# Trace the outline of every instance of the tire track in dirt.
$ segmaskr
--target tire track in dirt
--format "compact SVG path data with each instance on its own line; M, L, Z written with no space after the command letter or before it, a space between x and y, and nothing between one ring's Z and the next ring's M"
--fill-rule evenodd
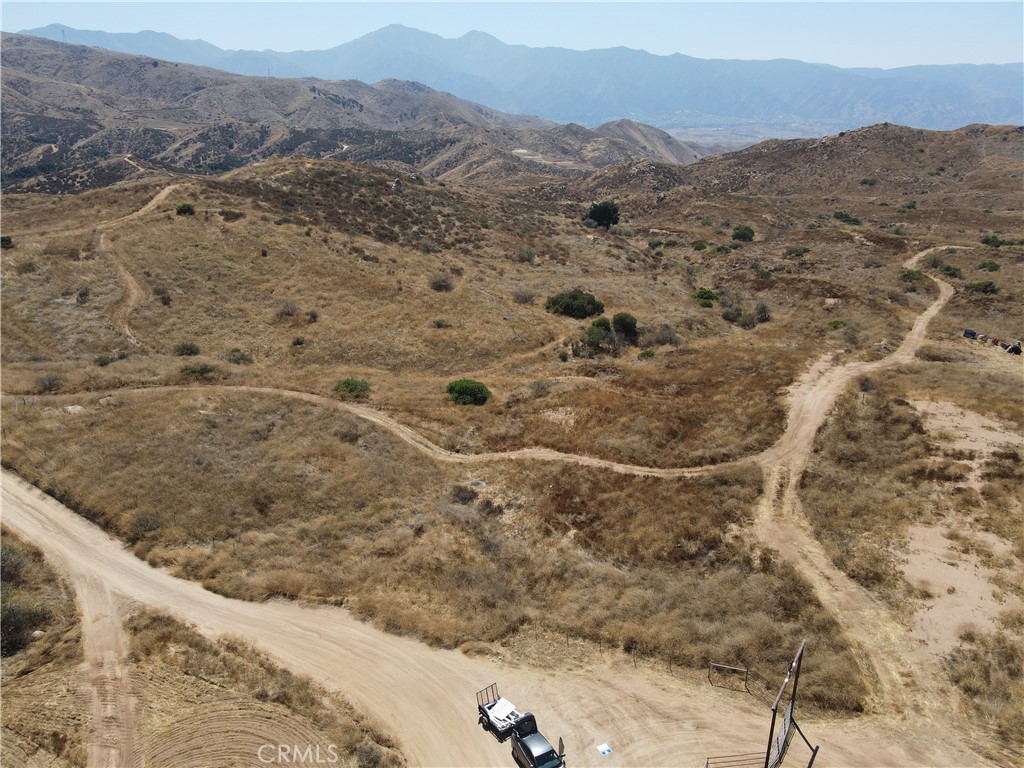
M141 208L125 216L105 222L94 230L95 249L113 265L124 287L124 295L114 307L114 322L119 332L127 338L131 344L147 351L152 351L151 347L139 340L132 331L128 322L129 315L142 303L146 296L146 292L124 264L115 258L106 246L106 234L109 229L136 220L156 209L180 184L174 183L163 188Z
M940 290L938 298L919 316L897 350L881 360L828 368L828 357L821 359L791 389L788 425L782 438L757 459L768 477L753 528L757 540L777 550L809 580L819 601L846 630L861 667L873 680L873 687L868 710L893 716L927 718L939 722L953 718L953 697L943 693L944 686L925 664L912 663L921 656L906 627L902 625L880 601L838 569L827 556L801 509L798 488L817 433L839 396L857 377L911 361L924 340L928 325L955 292L950 284L933 277ZM903 263L908 269L940 245L920 252Z

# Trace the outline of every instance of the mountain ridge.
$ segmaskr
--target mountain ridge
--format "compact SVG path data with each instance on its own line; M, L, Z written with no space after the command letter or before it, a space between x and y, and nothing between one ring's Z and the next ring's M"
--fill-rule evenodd
M502 177L526 174L574 176L610 164L649 160L682 163L696 161L695 151L660 130L632 123L610 126L605 133L578 126L559 126L539 118L501 112L419 84L389 79L370 85L360 82L242 76L207 68L7 33L3 34L3 175L6 190L72 192L154 173L217 173L248 165L282 153L383 164L395 171L454 181L488 172Z

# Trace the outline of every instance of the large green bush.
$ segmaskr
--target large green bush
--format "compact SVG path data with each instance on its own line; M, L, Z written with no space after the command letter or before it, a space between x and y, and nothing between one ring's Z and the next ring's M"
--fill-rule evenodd
M450 382L445 389L453 402L465 405L483 405L489 398L492 392L481 382L470 379L461 379Z
M583 291L578 288L551 296L546 300L545 309L550 313L581 319L601 314L605 306L591 294Z
M754 230L749 225L738 225L733 230L732 235L732 239L738 241L750 242L753 241L755 234Z
M619 208L614 202L608 201L592 204L588 212L584 217L584 220L590 219L598 225L607 229L619 222Z

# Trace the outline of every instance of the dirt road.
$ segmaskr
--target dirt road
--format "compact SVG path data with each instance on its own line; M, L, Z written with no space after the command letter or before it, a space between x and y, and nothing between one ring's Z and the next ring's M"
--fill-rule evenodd
M767 711L749 697L712 688L692 673L683 679L612 656L573 670L537 670L427 647L408 639L382 633L338 608L305 606L286 602L249 603L216 596L194 583L177 579L140 561L90 523L5 470L2 491L4 523L42 549L49 560L72 580L82 609L88 663L96 671L119 630L105 620L111 608L107 595L121 595L179 616L209 635L234 634L271 654L280 663L346 695L359 708L397 736L412 766L509 766L507 747L499 745L476 725L473 692L496 679L504 693L522 706L535 708L548 736L563 735L574 765L601 764L596 745L611 744L616 766L697 766L707 755L759 749L766 737ZM820 764L838 766L960 766L985 764L958 742L935 743L932 722L870 717L853 723L802 721L803 728L823 745L828 758ZM90 749L90 766L107 766L114 737L131 735L101 727ZM195 744L200 757L205 745Z

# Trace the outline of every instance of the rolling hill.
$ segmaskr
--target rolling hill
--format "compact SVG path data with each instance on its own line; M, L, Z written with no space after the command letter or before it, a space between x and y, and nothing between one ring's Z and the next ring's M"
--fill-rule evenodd
M282 154L383 163L398 171L424 174L448 180L473 177L484 167L492 175L553 174L576 175L608 164L652 160L687 163L697 158L693 150L663 132L626 121L593 131L581 126L559 126L539 118L503 113L412 82L384 80L372 85L352 80L332 81L239 76L212 69L17 35L3 36L3 169L6 188L42 191L78 191L125 179L181 172L220 172Z

